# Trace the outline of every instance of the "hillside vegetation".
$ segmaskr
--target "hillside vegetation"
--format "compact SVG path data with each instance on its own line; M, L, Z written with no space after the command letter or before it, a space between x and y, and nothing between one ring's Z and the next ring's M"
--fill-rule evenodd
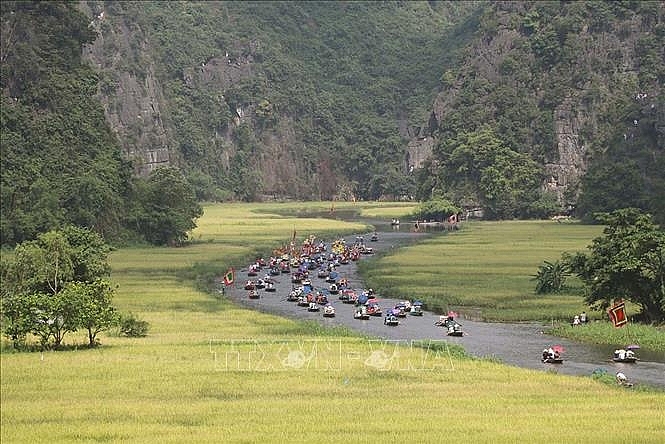
M191 188L197 201L405 199L446 198L461 208L484 207L485 217L499 219L540 217L576 209L581 217L630 205L651 212L660 223L665 219L664 111L665 31L663 2L102 2L2 2L2 244L13 244L67 223L92 227L110 239L154 239L151 219L165 210L154 192L173 172L142 182L158 168L171 165L182 174L175 189ZM199 214L195 206L185 203L189 216Z

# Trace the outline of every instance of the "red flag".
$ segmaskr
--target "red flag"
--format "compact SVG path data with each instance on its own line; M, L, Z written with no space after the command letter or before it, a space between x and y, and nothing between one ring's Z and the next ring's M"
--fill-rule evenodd
M235 272L233 268L230 268L224 276L224 284L227 286L232 285L235 279Z
M621 300L617 302L613 306L608 309L608 314L612 323L616 327L621 327L627 323L627 318L625 312L625 303Z

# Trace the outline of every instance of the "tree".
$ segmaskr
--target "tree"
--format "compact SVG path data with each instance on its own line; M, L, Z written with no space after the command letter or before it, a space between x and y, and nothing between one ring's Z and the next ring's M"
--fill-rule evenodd
M516 152L506 145L491 128L485 127L476 131L460 134L455 138L443 142L437 148L439 157L447 159L441 165L442 181L447 193L452 196L455 202L476 201L484 207L486 219L506 219L523 216L528 212L529 205L539 197L538 192L541 176L541 172L538 166L528 155Z
M651 215L642 213L636 209L630 208L617 210L610 213L598 213L595 218L606 226L602 235L592 241L589 254L563 255L573 270L583 281L587 288L586 303L605 309L616 299L624 299L641 306L640 316L644 321L659 322L665 321L665 230L653 223Z
M174 244L179 244L187 240L189 231L196 227L195 220L203 214L202 207L197 203L193 189L179 171L172 167L162 167L153 171L145 182L140 185L138 193L139 207L134 215L137 228L148 242L159 245Z
M564 261L556 261L554 262L544 261L534 278L537 282L535 291L539 294L552 293L557 292L563 289L566 278L570 275L570 266Z
M63 290L54 294L40 293L36 293L30 296L28 300L29 304L25 308L33 317L29 317L31 324L31 332L40 338L40 343L43 348L48 348L51 337L53 340L53 348L58 349L62 343L66 333L76 331L78 326L78 307L75 299L71 298L69 294Z
M425 220L445 221L451 215L459 213L461 210L456 206L446 199L435 198L420 204L413 213L414 218Z
M36 241L27 241L16 246L13 256L2 263L2 325L4 334L12 340L15 346L19 347L30 332L38 337L42 347L48 347L52 339L54 349L60 346L66 333L82 328L87 328L91 346L95 344L96 335L116 323L117 317L111 303L113 291L109 283L102 279L109 275L107 256L109 248L98 234L86 229L75 227L67 227L62 230L41 234Z
M63 297L76 303L77 327L86 329L88 333L89 346L93 347L97 345L96 335L114 326L119 322L119 315L116 308L111 304L114 291L109 281L101 279L98 279L93 282L71 282L63 291Z

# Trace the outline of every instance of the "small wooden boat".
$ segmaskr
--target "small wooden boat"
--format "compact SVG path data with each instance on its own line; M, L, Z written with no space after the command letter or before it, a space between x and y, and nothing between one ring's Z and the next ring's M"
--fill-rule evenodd
M612 360L613 362L622 363L635 363L639 360L637 357L631 356L633 357L623 357L625 358L613 357Z
M323 310L323 316L326 317L335 317L335 310L333 306L329 304L325 306Z
M549 358L542 359L543 364L544 363L553 364L562 364L563 362L563 358L559 357L560 358L556 358L548 357Z
M399 325L399 321L397 317L394 315L389 315L384 318L384 324L390 326L397 326Z

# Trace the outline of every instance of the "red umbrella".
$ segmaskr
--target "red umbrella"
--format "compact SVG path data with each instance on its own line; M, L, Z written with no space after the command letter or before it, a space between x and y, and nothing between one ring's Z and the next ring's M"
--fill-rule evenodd
M449 317L454 317L452 318L458 317L458 314L457 313L453 311L449 311L448 314Z
M640 346L636 344L630 344L632 345L628 345L624 348L627 350L631 350L640 349Z
M551 347L554 351L559 353L561 354L565 352L565 348L561 345L555 345Z

